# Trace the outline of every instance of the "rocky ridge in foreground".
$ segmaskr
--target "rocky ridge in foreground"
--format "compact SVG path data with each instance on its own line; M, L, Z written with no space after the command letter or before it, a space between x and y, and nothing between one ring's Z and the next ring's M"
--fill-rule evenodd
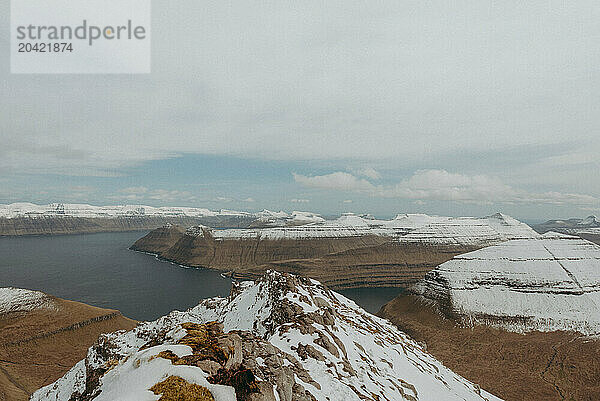
M426 353L420 346L386 321L365 312L353 302L312 280L270 271L257 282L242 282L235 287L229 297L210 299L185 312L174 312L153 322L143 323L132 331L103 335L89 351L86 359L80 362L61 379L35 393L31 400L155 400L159 394L181 400L193 393L202 399L219 401L248 400L388 400L499 400L455 374Z

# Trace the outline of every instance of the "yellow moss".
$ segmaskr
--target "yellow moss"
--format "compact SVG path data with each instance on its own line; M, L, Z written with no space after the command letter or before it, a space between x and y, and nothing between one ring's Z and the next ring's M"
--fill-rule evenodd
M158 401L214 401L213 396L207 388L199 385L190 383L178 376L169 376L167 379L154 385L154 386L149 389L156 395L163 394Z
M109 359L105 364L106 369L107 369L105 373L109 372L117 366L119 365L119 361L116 359Z
M216 335L221 332L217 322L211 322L204 324L188 323L190 322L181 324L187 333L179 342L179 344L187 345L191 347L195 355L199 355L206 359L210 359L220 363L225 363L228 358L228 352L220 347L217 342Z
M169 350L165 350L167 351L162 351L154 357L156 357L158 357L170 360L173 364L174 363L179 360L179 358L176 354ZM150 359L154 359L155 358L153 357Z

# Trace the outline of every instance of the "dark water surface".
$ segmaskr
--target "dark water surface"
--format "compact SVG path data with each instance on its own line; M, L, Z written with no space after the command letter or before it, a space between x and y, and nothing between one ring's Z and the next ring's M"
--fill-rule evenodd
M127 248L146 233L142 232L126 232L55 236L13 237L0 237L0 287L9 286L39 290L63 298L106 308L119 309L125 316L138 320L154 319L175 309L184 310L195 305L203 298L228 295L232 281L221 277L219 273L211 270L184 268L174 264L157 260L154 256L132 251ZM381 306L398 294L401 290L396 288L363 289L339 291L370 312L377 312Z

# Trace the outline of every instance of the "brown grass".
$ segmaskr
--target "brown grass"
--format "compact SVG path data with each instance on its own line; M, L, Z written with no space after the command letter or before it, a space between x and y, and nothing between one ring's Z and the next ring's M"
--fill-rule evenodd
M157 395L162 394L158 401L215 401L210 391L205 387L195 384L190 383L178 376L169 376L168 378L150 388L150 391Z
M100 334L135 327L136 322L126 318L112 310L99 308L76 302L53 298L58 306L57 310L38 310L0 315L0 401L24 401L37 389L53 382L62 376L74 365L86 356L88 348L95 342Z

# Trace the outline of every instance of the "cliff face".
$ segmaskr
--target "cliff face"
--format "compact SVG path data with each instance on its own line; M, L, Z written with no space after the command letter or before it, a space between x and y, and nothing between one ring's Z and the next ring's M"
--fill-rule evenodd
M37 205L29 203L16 203L7 205L0 205L0 236L68 234L145 230L155 229L165 224L175 224L187 227L194 225L205 225L218 228L242 228L252 226L266 226L274 224L287 225L295 225L323 221L322 217L309 213L295 212L290 215L284 212L275 213L267 211L252 213L225 210L213 211L201 208L183 207L154 207L139 205L95 206L84 204L61 204Z
M449 315L461 320L465 325L484 324L503 328L514 331L553 331L558 330L575 331L585 334L600 334L600 276L600 246L578 238L561 235L550 235L542 239L514 240L455 257L426 275L424 279L415 286L415 292L435 302Z
M52 382L66 373L71 366L85 356L88 348L93 344L101 333L135 327L135 322L122 316L118 311L98 308L76 302L63 300L35 291L11 288L0 288L0 399L10 401L27 400L35 390Z
M51 235L74 234L105 232L110 232L151 230L166 224L192 225L206 223L205 219L189 217L163 217L141 216L94 218L62 216L49 216L47 217L30 217L0 218L0 236L43 235Z
M429 273L413 287L412 292L400 295L382 308L379 315L388 319L417 340L425 342L430 352L454 370L508 400L600 400L600 363L597 358L600 346L597 336L600 332L600 277L600 246L576 237L548 232L543 238L509 241L455 257Z
M477 248L472 246L453 244L400 243L388 237L373 234L345 236L287 238L283 236L275 239L258 236L234 237L214 237L221 232L207 229L197 229L184 232L180 227L164 227L153 231L133 244L131 249L158 254L162 258L188 266L209 268L224 271L238 278L257 278L270 269L314 278L333 288L339 289L372 286L405 286L423 277L427 272L456 255Z
M312 280L271 272L256 282L244 282L237 285L229 297L206 300L186 312L174 312L154 322L143 323L131 332L103 335L89 351L87 357L56 382L36 392L31 400L77 401L82 400L132 400L151 399L153 393L171 399L185 399L186 394L193 392L201 399L221 401L287 401L340 400L357 401L371 399L394 401L407 400L499 400L452 372L430 356L417 344L386 321L365 312L349 300Z

